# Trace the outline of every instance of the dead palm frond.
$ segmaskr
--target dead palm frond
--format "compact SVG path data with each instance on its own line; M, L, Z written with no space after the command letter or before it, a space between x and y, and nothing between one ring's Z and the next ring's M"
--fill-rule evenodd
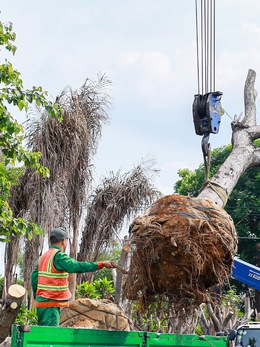
M130 218L134 214L138 212L142 207L147 206L155 199L159 197L160 193L151 183L151 175L156 173L153 162L149 161L141 164L136 167L131 171L122 175L118 171L115 175L113 172L109 178L105 178L101 184L97 187L92 197L92 200L88 207L87 214L78 256L78 260L86 260L91 251L94 251L92 260L96 260L98 253L110 245L110 239L114 236L115 230L119 230L122 226L126 217Z

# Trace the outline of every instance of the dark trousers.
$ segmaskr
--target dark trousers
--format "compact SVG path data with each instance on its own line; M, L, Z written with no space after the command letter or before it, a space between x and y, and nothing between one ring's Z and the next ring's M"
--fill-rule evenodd
M49 307L47 308L37 308L38 324L38 325L43 326L59 326L60 320L60 308L58 307Z

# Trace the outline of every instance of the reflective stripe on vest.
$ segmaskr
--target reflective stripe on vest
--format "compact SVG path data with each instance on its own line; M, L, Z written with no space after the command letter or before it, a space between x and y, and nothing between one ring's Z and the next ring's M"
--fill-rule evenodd
M68 286L68 274L65 270L60 271L56 270L53 263L54 257L59 251L59 249L50 248L39 260L38 273L38 282L37 287L36 296L40 296L48 299L57 300L68 300L71 296Z
M57 307L69 307L69 303L68 301L64 302L63 301L57 302L38 302L36 301L34 305L34 307L39 308Z

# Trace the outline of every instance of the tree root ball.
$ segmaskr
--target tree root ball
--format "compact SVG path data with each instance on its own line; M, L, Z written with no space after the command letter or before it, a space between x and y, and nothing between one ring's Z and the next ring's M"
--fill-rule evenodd
M134 326L129 319L118 305L109 300L96 298L94 299L85 298L81 298L70 302L69 307L63 308L61 311L60 326L65 327L86 328L91 329L114 330L127 331L134 330Z
M222 207L211 201L174 194L162 197L151 205L147 210L144 215L136 217L131 225L131 245L133 252L129 274L126 280L125 287L126 296L132 300L139 300L140 304L145 305L156 300L162 295L174 304L175 309L190 309L198 305L205 300L205 296L207 289L214 285L224 283L229 277L237 249L237 234L232 220Z

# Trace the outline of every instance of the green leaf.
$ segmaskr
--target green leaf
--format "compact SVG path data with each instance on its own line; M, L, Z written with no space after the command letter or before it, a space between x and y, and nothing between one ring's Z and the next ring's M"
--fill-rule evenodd
M17 182L20 176L26 168L32 168L36 173L41 175L45 178L49 177L49 170L40 164L41 152L33 152L25 148L23 143L24 137L24 127L14 119L9 111L9 105L15 106L18 111L27 111L29 104L35 104L41 108L44 108L54 117L61 120L62 116L62 111L53 103L47 100L48 93L41 87L34 86L30 89L25 89L21 77L21 73L14 68L12 64L8 60L3 58L3 62L0 65L0 81L1 85L0 94L0 145L1 149L0 166L0 240L8 241L10 233L19 235L24 233L25 237L31 238L33 233L39 234L43 232L40 227L30 222L20 218L14 218L12 211L9 205L9 201L11 189ZM10 51L14 54L16 50L14 43L16 37L11 23L4 23L0 22L0 49Z

